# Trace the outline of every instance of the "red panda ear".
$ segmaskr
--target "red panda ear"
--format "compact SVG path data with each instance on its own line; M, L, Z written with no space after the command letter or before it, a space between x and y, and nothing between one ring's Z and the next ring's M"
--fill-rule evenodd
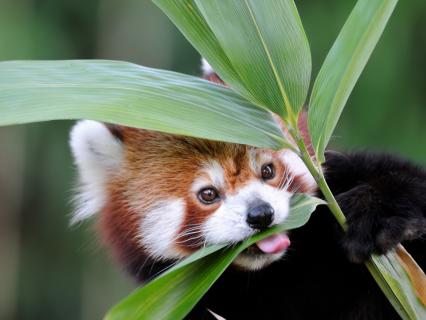
M106 185L112 174L116 173L120 168L122 164L123 154L123 147L121 142L104 123L88 120L78 121L72 129L70 135L70 145L79 174L79 179L78 192L75 198L76 208L72 222L77 222L86 218L97 212L104 206L106 199Z
M218 75L213 69L207 61L206 59L202 58L202 66L201 66L203 73L203 78L209 81L226 86L228 86L226 84Z

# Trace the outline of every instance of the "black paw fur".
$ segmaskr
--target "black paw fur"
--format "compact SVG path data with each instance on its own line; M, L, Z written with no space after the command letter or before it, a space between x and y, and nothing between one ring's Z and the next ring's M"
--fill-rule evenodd
M422 168L394 156L379 154L363 153L343 154L329 151L326 155L326 178L338 202L347 218L347 231L341 239L341 244L349 259L354 262L362 262L368 259L372 253L385 253L393 248L400 242L417 239L426 234L426 173Z

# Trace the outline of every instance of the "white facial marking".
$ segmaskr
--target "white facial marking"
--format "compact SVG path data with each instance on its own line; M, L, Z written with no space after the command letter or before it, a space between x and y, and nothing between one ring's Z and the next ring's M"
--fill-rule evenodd
M114 137L105 125L99 122L88 120L84 120L77 123L72 129L70 136L70 144L79 173L79 185L77 188L77 195L74 199L76 203L76 209L73 215L72 224L85 219L98 212L104 206L106 199L105 185L109 177L120 169L123 155L123 148L121 142Z
M174 243L183 222L185 211L184 201L178 198L157 202L155 206L145 213L140 226L140 242L143 247L146 248L153 258L160 259L172 259L181 258L184 256L174 248Z
M297 154L290 150L285 150L280 153L280 157L287 167L292 176L303 176L304 180L304 183L309 185L312 190L316 190L316 184L315 180L304 163L301 159Z
M210 178L213 186L217 188L222 188L225 186L224 171L222 167L218 162L214 160L210 160L203 168Z
M191 190L193 193L197 193L202 189L211 185L211 180L207 178L203 177L198 177L200 178L195 179L193 183L192 182Z
M265 152L256 148L253 148L249 150L249 152L250 166L253 171L259 173L261 170L262 165L266 164L271 163L273 158L271 153L269 152Z
M213 213L207 220L204 225L203 230L207 244L232 243L239 242L256 233L246 222L248 208L251 203L256 199L262 200L270 204L274 210L274 218L272 225L282 223L288 215L289 211L289 205L291 194L285 190L281 190L259 181L253 180L236 194L225 198L220 208Z
M203 188L210 186L214 186L218 189L224 188L225 184L224 171L221 165L217 161L211 160L205 164L201 170L209 177L201 176L194 180L191 187L191 191L195 193L199 192Z

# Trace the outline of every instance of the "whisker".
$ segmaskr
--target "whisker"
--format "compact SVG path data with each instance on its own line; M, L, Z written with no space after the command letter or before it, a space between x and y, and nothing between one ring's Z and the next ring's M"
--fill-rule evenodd
M278 187L280 189L287 179L289 174L289 169L286 165L285 170L283 174L279 184Z
M201 233L202 230L192 230L194 231L186 232L187 231L179 233L179 234L173 239L176 240L185 236L191 235L199 233Z
M190 238L180 241L175 242L175 243L180 244L184 244L186 242L198 239L200 239L204 236L202 235L201 235L194 237Z

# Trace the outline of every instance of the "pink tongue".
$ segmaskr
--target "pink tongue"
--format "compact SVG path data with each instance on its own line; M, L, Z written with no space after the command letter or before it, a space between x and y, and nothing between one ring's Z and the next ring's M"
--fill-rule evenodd
M265 253L273 254L282 252L283 251L288 248L290 244L290 240L287 235L283 234L275 234L257 242L256 243L257 247L262 251Z

